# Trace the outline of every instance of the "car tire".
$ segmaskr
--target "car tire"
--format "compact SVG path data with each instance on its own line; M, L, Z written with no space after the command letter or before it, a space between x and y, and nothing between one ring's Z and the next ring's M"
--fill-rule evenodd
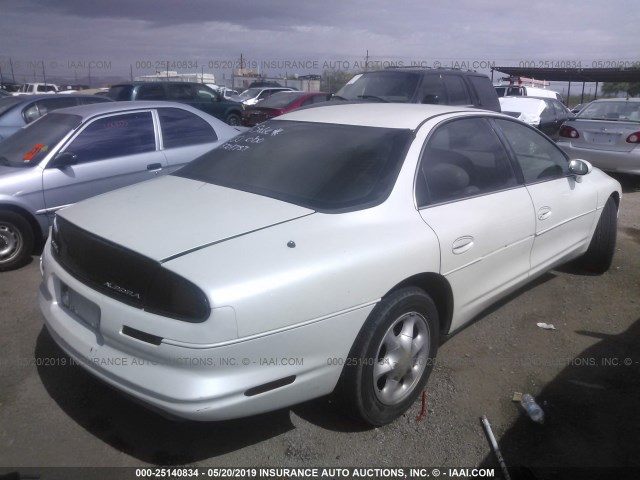
M421 392L433 367L439 342L438 311L431 297L419 288L408 287L390 293L375 307L356 338L342 372L337 392L348 408L362 420L371 425L378 426L386 424L401 416L414 402Z
M0 271L10 270L22 265L32 252L34 244L34 237L33 232L28 222L24 217L17 213L9 211L2 211L0 214Z
M235 113L232 113L228 115L226 119L226 123L231 126L240 126L241 124L241 119L239 115Z
M603 209L598 223L587 251L580 260L581 267L590 273L599 274L605 273L611 266L615 250L617 235L617 206L612 196L607 201Z

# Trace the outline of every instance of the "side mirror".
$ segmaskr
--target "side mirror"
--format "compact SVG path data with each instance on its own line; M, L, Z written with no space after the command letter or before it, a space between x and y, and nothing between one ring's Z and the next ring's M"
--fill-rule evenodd
M583 176L589 174L593 169L592 165L588 162L584 160L575 159L570 161L569 166L569 172L575 176L576 182L581 182Z
M422 101L423 104L439 104L439 95L430 94L429 95L425 95L425 96Z
M64 168L73 165L77 163L77 155L72 152L66 151L60 153L56 155L48 165L48 167L55 168Z

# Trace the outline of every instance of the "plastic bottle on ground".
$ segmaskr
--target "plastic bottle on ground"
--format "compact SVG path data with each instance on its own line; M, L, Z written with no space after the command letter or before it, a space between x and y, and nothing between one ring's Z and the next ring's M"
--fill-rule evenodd
M522 395L521 404L528 414L531 419L536 422L541 424L544 423L544 412L540 406L536 402L533 396L527 393L527 394Z

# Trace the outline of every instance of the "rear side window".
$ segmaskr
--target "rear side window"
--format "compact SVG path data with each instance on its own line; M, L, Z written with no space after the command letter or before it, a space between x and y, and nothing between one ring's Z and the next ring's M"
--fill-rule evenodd
M463 79L459 76L455 75L443 75L443 79L444 79L449 98L449 105L470 105L473 103L470 98L469 93Z
M507 152L487 120L482 118L468 118L448 122L438 127L430 137L422 154L416 188L417 202L419 206L462 199L514 187L518 183L510 163Z
M206 101L217 100L218 96L216 92L209 88L205 86L201 85L194 85L193 88L195 91L195 96L198 100L202 101Z
M132 99L133 86L129 85L118 85L110 88L108 93L108 97L116 101L128 101Z
M137 96L138 100L166 100L164 89L162 85L158 84L153 84L151 85L143 85L139 88Z
M497 119L495 121L504 134L515 155L524 177L526 183L535 183L560 178L569 174L567 159L559 148L550 140L536 130L515 122Z
M478 106L485 109L500 111L499 102L497 98L496 89L491 84L488 78L474 75L469 75L465 78L469 80L478 97Z
M156 150L154 127L151 112L137 112L128 114L115 115L97 119L87 126L71 143L65 150L77 155L77 163L86 163L116 157L138 154Z
M190 85L182 84L168 84L167 87L169 100L175 100L179 101L192 100L193 98L193 92Z
M164 148L174 148L217 141L217 136L213 128L204 120L198 116L190 112L176 108L160 108L158 112L160 119Z
M435 75L425 75L422 82L421 91L419 101L420 103L429 104L447 104L447 96L441 76L439 74Z

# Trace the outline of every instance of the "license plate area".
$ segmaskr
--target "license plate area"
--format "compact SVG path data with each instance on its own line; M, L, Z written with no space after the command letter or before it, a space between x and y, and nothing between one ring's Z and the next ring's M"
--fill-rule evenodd
M68 286L61 282L60 289L60 304L64 310L81 323L85 325L96 332L99 330L100 318L100 309L97 305L76 292Z
M613 134L605 133L594 133L591 135L591 139L594 144L610 145L615 143L616 139L618 136Z

